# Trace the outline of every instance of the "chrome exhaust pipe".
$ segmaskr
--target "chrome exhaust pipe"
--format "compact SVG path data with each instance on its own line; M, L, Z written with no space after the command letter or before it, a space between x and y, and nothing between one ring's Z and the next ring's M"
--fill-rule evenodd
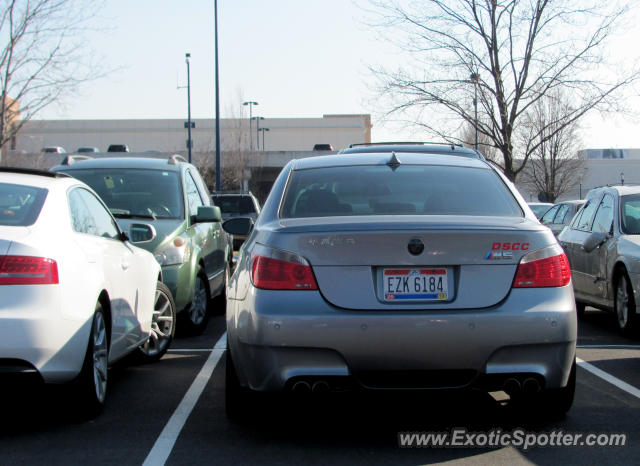
M313 384L312 389L313 393L326 393L330 391L330 387L328 383L324 381L317 381Z
M507 378L503 384L503 390L510 395L515 394L520 392L522 387L520 381L515 378Z
M292 390L293 392L300 393L309 393L311 392L311 388L310 384L305 381L298 381L293 385Z
M527 393L528 394L533 394L538 393L541 389L540 383L539 383L537 379L533 378L528 378L524 380L523 385L523 392Z

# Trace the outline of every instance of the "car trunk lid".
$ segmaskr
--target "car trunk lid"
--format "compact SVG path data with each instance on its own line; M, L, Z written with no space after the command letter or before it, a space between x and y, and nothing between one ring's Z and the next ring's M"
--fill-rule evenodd
M370 217L344 217L293 219L281 220L265 230L264 242L270 246L294 252L306 258L312 266L320 291L327 301L336 306L351 309L383 310L406 309L450 309L483 308L497 304L508 295L520 258L529 251L546 246L552 242L547 231L537 223L523 218L500 217L406 216L374 216ZM390 297L385 283L391 276L408 275L425 283L438 274L444 274L446 282L446 296L441 295L442 288L436 287L435 293L425 293L406 299L395 299L406 296L406 278L401 279L398 296ZM423 250L416 254L417 250L410 251L410 243L422 244Z

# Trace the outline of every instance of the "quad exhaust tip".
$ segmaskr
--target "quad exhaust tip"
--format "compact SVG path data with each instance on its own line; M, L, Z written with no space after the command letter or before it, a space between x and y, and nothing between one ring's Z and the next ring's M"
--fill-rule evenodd
M292 387L292 391L298 393L310 393L311 391L311 387L309 383L305 381L297 381Z
M324 381L316 381L313 385L311 390L315 393L327 393L330 391L330 387L328 383Z
M295 382L291 388L293 392L301 394L308 393L327 393L331 391L330 386L327 382L323 380L319 380L312 383L302 380L298 380L300 381Z
M522 388L520 381L514 378L509 378L504 382L503 386L503 390L507 393L511 395L515 394L520 392Z
M541 388L540 384L537 379L533 378L529 378L525 379L522 386L524 394L525 393L530 394L534 394L539 392Z

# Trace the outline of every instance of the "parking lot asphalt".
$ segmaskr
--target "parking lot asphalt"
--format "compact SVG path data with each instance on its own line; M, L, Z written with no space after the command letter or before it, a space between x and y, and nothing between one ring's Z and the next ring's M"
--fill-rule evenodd
M294 399L272 396L261 398L262 406L249 420L239 423L228 422L224 410L224 316L212 317L205 333L198 337L183 337L175 340L169 353L157 363L142 365L119 363L110 369L110 391L107 405L102 415L93 420L83 420L71 415L73 402L60 387L5 393L0 401L2 420L0 431L0 464L133 464L312 464L417 464L443 462L486 464L536 463L541 464L633 464L640 456L640 339L624 338L617 333L613 315L591 310L579 324L578 358L586 363L578 368L576 396L573 407L566 418L558 421L539 419L534 414L516 411L487 394L476 393L456 394L424 393L403 395L367 394L350 394ZM628 436L623 447L592 447L580 446L524 449L513 447L469 448L399 448L398 432L447 432L454 428L464 428L471 432L510 431L520 428L537 433L561 429L565 432L588 433L623 433Z

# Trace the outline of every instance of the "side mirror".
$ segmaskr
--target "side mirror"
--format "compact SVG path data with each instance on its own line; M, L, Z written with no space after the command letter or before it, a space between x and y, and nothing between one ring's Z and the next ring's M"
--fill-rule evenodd
M139 223L135 223L130 226L129 231L130 241L133 243L139 243L148 242L152 240L156 237L156 233L155 229L152 225Z
M195 223L212 222L221 222L222 218L220 208L216 206L212 206L199 206L195 218Z
M238 217L227 220L222 225L225 232L237 236L248 236L253 228L254 223L252 219L248 217Z
M594 232L583 242L583 248L588 254L606 242L608 236L606 233L598 232Z

